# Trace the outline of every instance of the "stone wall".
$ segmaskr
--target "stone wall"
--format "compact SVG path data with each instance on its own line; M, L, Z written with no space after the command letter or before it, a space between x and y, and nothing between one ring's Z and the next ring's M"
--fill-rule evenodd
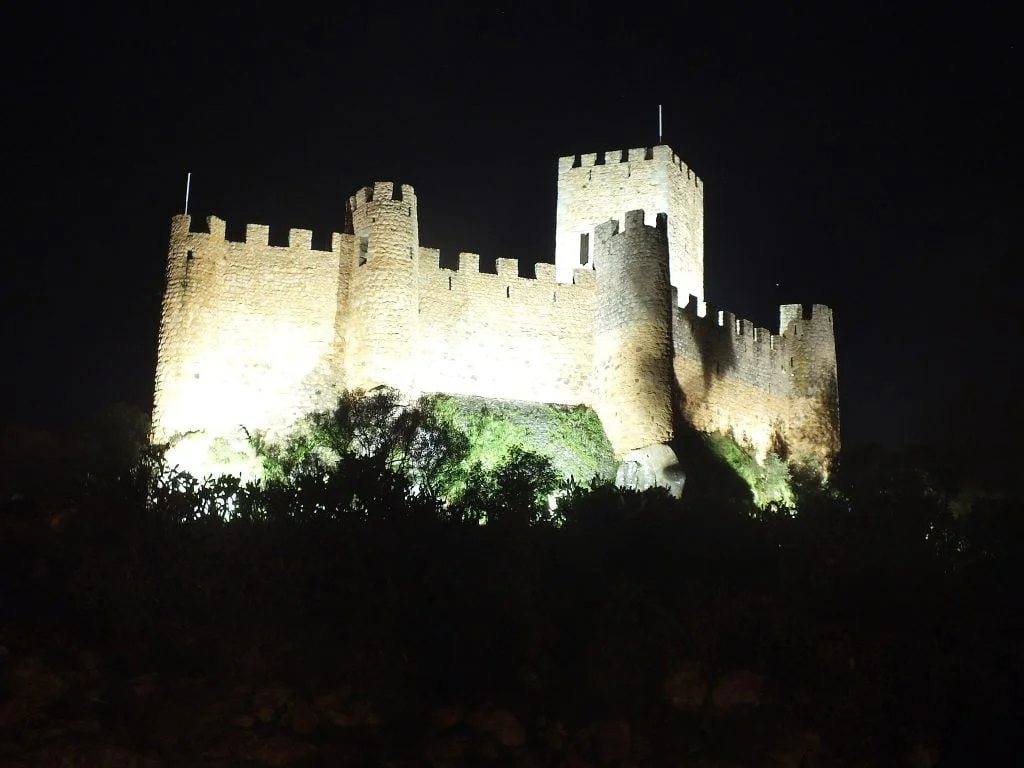
M801 305L783 305L780 309L780 334L775 334L727 311L716 311L713 306L690 297L688 305L673 312L674 369L684 400L684 413L693 426L704 432L732 432L739 441L751 444L761 459L769 449L784 450L794 457L811 456L826 466L839 447L839 432L835 353L831 310L818 304L805 313Z
M207 219L209 232L190 232L190 216L175 216L173 222L159 346L154 409L154 438L160 442L174 435L199 430L221 435L239 427L274 429L286 427L305 412L332 402L343 380L337 366L335 329L339 289L339 258L352 237L334 234L331 251L312 250L309 230L290 230L288 247L268 246L268 227L249 224L244 243L225 240L225 222L212 216Z
M457 270L439 268L439 251L423 248L420 256L419 279L419 333L416 345L415 382L419 391L568 404L590 403L595 285L594 272L577 271L574 283L560 284L554 280L554 265L536 263L536 278L520 277L517 260L497 259L497 274L481 272L478 254L461 253Z

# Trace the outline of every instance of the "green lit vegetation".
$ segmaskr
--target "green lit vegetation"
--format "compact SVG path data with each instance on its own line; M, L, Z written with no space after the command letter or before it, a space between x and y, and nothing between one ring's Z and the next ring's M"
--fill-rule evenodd
M774 452L769 451L762 462L758 462L750 446L741 446L731 434L713 433L707 437L708 444L715 454L725 461L750 488L755 503L759 509L764 509L771 505L781 506L793 510L797 506L791 483L792 478L790 468L786 460Z
M368 466L373 473L391 472L408 479L410 487L452 508L476 507L475 515L498 498L499 479L510 482L517 464L529 465L545 495L612 481L617 464L597 414L589 408L445 395L426 396L406 407L397 392L383 387L368 393L350 393L341 398L335 410L308 415L286 437L273 439L264 433L243 431L244 440L214 439L205 452L215 470L272 485L289 485L344 473L356 477ZM706 448L745 484L758 511L774 508L796 511L791 464L774 450L758 461L752 446L739 443L731 433L716 433L703 437ZM815 471L800 467L802 475L815 476ZM205 441L204 434L192 438ZM535 510L544 507L536 500Z
M607 480L614 477L616 465L612 449L598 417L592 409L582 406L562 406L469 397L440 396L434 401L438 410L466 433L470 446L469 460L490 469L516 446L549 458L556 471L565 479L571 478L587 483L594 479Z
M249 469L252 475L252 468L259 463L249 445L218 436L210 442L208 453L211 463L215 466L223 467L226 473L234 474L231 470L241 471L245 474L245 469Z
M549 455L536 450L528 426L496 415L487 408L462 411L455 399L428 396L411 405L404 405L397 391L381 387L369 393L353 392L342 397L333 411L310 414L284 439L274 440L259 432L249 433L249 448L262 464L261 488L272 494L320 489L343 507L367 512L376 505L400 506L412 501L424 508L436 509L449 518L496 522L517 519L538 521L550 515L549 499L563 479Z

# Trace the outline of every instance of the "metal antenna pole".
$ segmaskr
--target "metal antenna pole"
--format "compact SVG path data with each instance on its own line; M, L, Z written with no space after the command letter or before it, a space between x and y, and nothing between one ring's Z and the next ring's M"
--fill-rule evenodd
M188 206L190 190L190 186L191 172L188 172L187 175L186 185L185 200L184 214L188 216Z
M663 132L662 131L662 106L660 103L658 106L658 141L661 145Z

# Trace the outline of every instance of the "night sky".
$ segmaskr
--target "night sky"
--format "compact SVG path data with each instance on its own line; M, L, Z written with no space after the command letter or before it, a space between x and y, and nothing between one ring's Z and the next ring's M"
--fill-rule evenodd
M835 308L843 443L924 441L1005 460L1024 423L1018 400L1021 349L1020 288L1014 263L1022 252L1020 20L1009 3L923 4L913 12L864 1L817 17L776 4L669 11L634 3L604 11L589 3L567 13L478 4L470 11L443 4L401 18L373 3L334 5L334 11L222 12L167 5L162 10L40 6L27 24L8 28L6 100L6 260L0 287L5 345L1 422L60 427L110 402L130 402L149 410L169 218L182 210L186 172L192 171L192 214L217 214L230 223L312 228L318 235L343 228L346 196L374 179L412 183L420 200L420 241L452 259L459 250L532 261L553 261L556 163L559 155L649 145L657 142L657 104L664 104L665 140L705 181L706 297L721 307L775 329L781 302L827 303Z

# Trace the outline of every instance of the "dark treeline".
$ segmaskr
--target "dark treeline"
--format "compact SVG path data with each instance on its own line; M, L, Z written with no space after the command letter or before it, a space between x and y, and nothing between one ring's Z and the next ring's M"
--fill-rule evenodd
M847 455L826 486L811 477L794 477L798 511L756 508L709 455L694 465L681 503L662 493L571 486L552 513L543 461L516 454L496 472L468 476L458 504L425 491L408 464L380 463L374 452L350 452L329 471L286 467L280 481L247 487L228 481L199 483L170 471L152 451L98 449L69 464L72 478L53 478L54 496L24 467L7 476L0 536L0 668L10 696L0 710L0 757L11 765L72 764L335 765L626 765L931 766L987 764L1012 743L1023 691L1024 509L1012 498L962 492L953 474L921 458L868 452ZM32 481L31 492L16 492L9 483Z

